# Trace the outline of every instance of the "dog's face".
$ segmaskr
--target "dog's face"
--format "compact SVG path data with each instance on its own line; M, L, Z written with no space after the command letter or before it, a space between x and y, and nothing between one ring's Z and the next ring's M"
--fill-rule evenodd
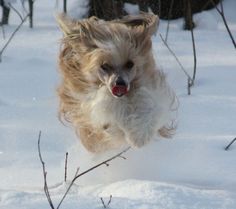
M68 45L70 49L70 53L66 56L70 59L70 62L77 63L78 69L73 73L85 82L96 85L105 85L114 97L120 97L127 94L132 86L132 84L145 70L145 65L148 64L148 57L150 56L151 48L151 36L156 30L158 22L158 18L154 15L143 14L138 16L128 16L121 20L109 21L105 21L94 18L78 21L72 21L65 17L59 17L58 21L65 36L64 43Z
M136 70L135 66L134 61L128 58L126 59L128 60L122 60L123 62L118 64L118 65L112 63L108 60L103 60L103 64L99 67L98 72L98 76L100 80L104 83L112 94L116 97L120 97L124 95L129 92L131 82L134 80L136 74Z

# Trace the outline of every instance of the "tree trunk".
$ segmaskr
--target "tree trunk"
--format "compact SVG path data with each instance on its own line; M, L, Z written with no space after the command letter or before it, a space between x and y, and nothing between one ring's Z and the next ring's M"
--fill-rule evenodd
M0 23L0 25L8 24L9 16L10 12L10 8L5 5L3 1L1 2L2 10L3 10L2 13L2 19Z
M184 21L185 21L184 25L185 23L184 28L186 30L192 30L194 27L193 16L192 12L192 8L191 1L189 0L183 0L184 12Z
M29 18L30 28L33 28L33 5L34 1L33 0L29 0Z
M66 13L67 13L67 0L63 0L63 12Z

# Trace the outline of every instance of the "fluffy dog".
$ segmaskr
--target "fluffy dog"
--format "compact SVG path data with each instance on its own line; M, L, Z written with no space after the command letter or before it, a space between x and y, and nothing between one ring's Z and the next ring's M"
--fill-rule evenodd
M171 117L175 100L175 95L166 82L165 75L157 68L153 57L151 37L155 32L157 28L159 20L157 16L152 14L142 14L135 16L125 16L123 19L111 21L104 21L94 17L78 21L71 20L67 17L62 15L57 18L60 27L64 34L59 60L62 77L62 82L58 90L60 101L60 116L72 123L82 143L89 152L102 152L111 149L120 147L127 144L133 147L141 147L148 143L157 133L164 137L170 136L174 128L167 125L172 121Z

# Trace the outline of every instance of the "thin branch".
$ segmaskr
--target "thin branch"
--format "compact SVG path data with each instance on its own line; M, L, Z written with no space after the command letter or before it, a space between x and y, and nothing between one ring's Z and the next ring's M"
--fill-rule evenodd
M104 202L103 198L101 197L100 199L104 208L108 208L107 207Z
M67 170L68 156L68 152L66 152L65 163L64 176L64 182L68 181L67 180Z
M162 40L164 44L172 55L173 55L179 65L181 69L187 77L187 85L188 95L191 95L191 88L193 85L193 80L189 74L187 72L178 58L171 48L169 46L160 33L161 40ZM195 80L196 68L196 60L195 62L196 57L196 53L194 52L194 71L193 77ZM195 44L193 40L193 42L194 48L193 46L194 51L195 51Z
M76 170L74 178L75 177L78 175L80 168L79 166Z
M196 50L195 41L194 37L193 28L191 28L191 36L193 49L194 61L193 75L192 80L191 86L195 85L194 84L194 83L196 76L197 61Z
M110 198L108 202L107 206L109 206L112 200L112 195L110 195Z
M191 94L192 80L188 78L187 83L188 95L192 95Z
M108 202L106 205L102 197L100 199L102 203L104 208L107 208L110 204L112 199L112 195L111 194Z
M188 79L192 81L192 78L191 77L187 72L178 58L171 48L169 46L160 33L161 40L162 40L164 44L172 55L173 55L179 65L181 69L187 77Z
M223 21L229 35L233 44L235 49L236 49L236 43L229 27L227 23L227 21L225 17L223 4L221 0L220 3L220 9L219 9L213 0L210 0L211 2L215 7L215 8L222 18Z
M226 152L230 147L236 140L236 138L234 138L225 148Z
M13 7L11 3L8 4L11 9L18 15L21 20L22 22L24 18L22 16L18 10L14 7Z
M25 7L25 3L24 2L26 1L22 0L21 1L21 5L23 9L24 14L27 14L28 12L26 8Z
M127 148L121 152L114 156L96 165L81 173L75 176L71 182L65 193L62 198L57 207L57 209L59 209L59 208L67 195L75 181L80 177L86 174L99 167L103 165L110 165L107 163L121 156L131 148L132 147L129 147Z
M55 209L55 208L52 202L48 188L47 181L47 173L45 167L45 163L42 158L40 145L41 135L41 131L39 132L38 141L38 152L40 161L42 165L43 170L44 182L44 191L47 198L49 204L51 208L51 209Z
M26 20L28 18L29 14L25 16L22 21L11 35L10 37L3 47L0 52L0 62L2 62L2 55L5 50L13 38L17 32L21 27Z
M127 158L123 156L119 156L119 158L121 158L125 160L127 159Z

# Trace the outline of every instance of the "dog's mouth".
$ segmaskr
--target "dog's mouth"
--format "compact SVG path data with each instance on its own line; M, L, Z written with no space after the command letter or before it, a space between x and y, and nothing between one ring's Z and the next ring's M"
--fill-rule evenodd
M129 89L128 90L128 86L126 85L114 85L112 88L112 94L117 97L122 97L122 96L127 94Z

